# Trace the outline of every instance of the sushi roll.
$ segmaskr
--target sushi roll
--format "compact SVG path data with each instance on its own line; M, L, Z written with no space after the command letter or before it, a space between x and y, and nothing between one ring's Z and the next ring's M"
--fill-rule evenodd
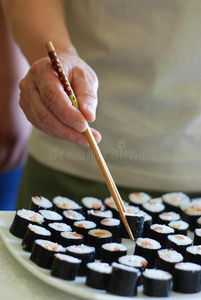
M157 269L161 269L168 272L172 274L174 269L174 265L177 263L178 263L182 262L184 258L183 258L182 254L176 251L177 250L169 249L160 249L162 250L158 250L157 268Z
M158 222L158 218L159 214L161 214L165 209L165 205L162 203L158 201L149 201L142 204L142 210L149 214L152 218L152 222L154 223Z
M81 221L85 220L85 217L80 213L76 211L72 210L66 210L68 211L64 211L63 214L63 222L64 222L70 226L73 227L74 222L77 221Z
M200 265L189 262L182 262L175 265L173 275L173 288L172 286L173 291L181 293L195 293L200 292L201 288L201 267Z
M96 227L96 223L92 222L93 221L84 220L82 221L78 221L74 222L73 226L73 230L78 233L83 235L84 237L84 243L87 244L88 244L88 231L92 229L95 229Z
M190 202L190 198L184 193L180 192L175 192L171 193L167 193L163 195L162 196L162 200L165 205L165 210L168 211L173 211L179 213L180 213L180 206Z
M51 275L55 277L60 278L65 280L74 281L77 275L80 263L81 263L81 259L76 258L72 256L64 254L61 254L57 253L59 254L54 254L54 257L51 270Z
M193 242L191 238L187 236L183 235L176 234L178 235L170 235L167 237L166 248L170 248L175 250L183 255L184 254L187 247L192 245Z
M91 246L95 247L96 251L95 257L96 259L100 259L101 257L101 247L103 244L112 242L112 234L110 231L102 229L92 229L88 231L88 242L89 246Z
M80 234L75 232L70 232L70 231L68 232L61 232L60 235L60 239L59 243L64 247L67 247L71 245L80 245L84 243L84 239L83 235Z
M39 266L46 269L51 269L55 253L63 253L63 255L66 251L66 249L60 245L56 243L46 240L37 239L34 243L31 254L30 259L32 261Z
M179 208L181 208L181 215L182 219L188 223L189 225L189 229L190 231L194 231L197 225L197 220L201 215L201 204L196 202L192 202L185 205L183 205Z
M101 220L105 219L106 218L111 218L113 217L112 212L111 210L104 211L98 210L89 210L87 211L88 219L91 221L97 224L97 227L99 227Z
M186 248L186 251L184 255L184 259L186 262L190 262L195 263L201 265L201 245L192 245L194 246L190 246Z
M129 203L132 205L137 206L141 209L142 208L142 204L148 202L151 198L147 193L141 192L134 192L136 193L131 193L128 195Z
M196 221L196 228L201 228L201 217L199 217Z
M41 209L46 209L51 210L53 207L53 203L49 200L47 198L40 196L42 197L35 196L31 198L31 202L30 209L31 210L38 212Z
M169 223L169 222L173 221L177 221L181 219L180 214L179 214L175 212L164 212L160 214L159 213L158 219L158 223L168 225Z
M195 245L201 245L201 229L197 228L194 230L194 234L193 243Z
M86 285L96 289L102 290L106 290L110 276L110 275L112 271L112 267L107 263L96 262L92 262L87 264L87 270L86 281Z
M146 269L143 273L143 293L148 296L155 297L166 297L170 296L171 290L171 285L172 275L166 271L161 270L157 269L158 270L150 269Z
M112 242L121 243L120 230L120 220L115 218L111 218L107 219L108 218L101 220L100 225L100 229L102 229L109 230L112 234Z
M159 241L162 247L163 247L166 242L167 238L168 235L173 234L174 234L174 229L166 225L160 224L153 224L150 226L150 230L148 236L153 239Z
M19 238L23 239L24 236L26 232L27 228L30 223L32 224L39 225L43 225L44 221L44 219L42 215L38 213L31 210L23 209L16 211L14 219L9 230L10 230L10 233Z
M72 231L72 228L68 225L66 223L56 222L52 222L54 223L49 223L48 226L49 231L50 229L51 235L51 240L54 242L59 242L60 240L60 233L63 232L68 232Z
M85 197L81 199L82 207L83 205L84 213L88 212L86 211L88 210L92 210L90 209L97 210L101 210L102 206L103 208L103 203L100 199L93 197Z
M102 245L101 254L101 261L110 264L113 262L118 262L119 257L123 256L127 254L127 250L128 250L126 246L122 244L118 243L106 243Z
M60 214L63 215L63 211L68 210L73 210L77 211L81 213L83 209L79 204L72 200L68 198L59 196L55 196L57 197L53 198L53 209Z
M136 293L138 274L139 270L135 268L126 266L115 262L113 263L112 264L112 272L108 282L107 291L108 293L121 296L128 296L133 297Z
M158 241L148 238L138 238L136 242L135 250L134 251L134 255L138 255L144 257L148 262L147 268L153 268L156 266L157 258L157 252L160 248L161 250L161 245Z
M48 224L54 222L62 222L63 218L60 214L54 211L50 210L46 210L42 209L44 210L39 210L39 212L44 218L44 222L43 226L46 228L48 228Z
M119 213L114 200L112 196L110 197L105 199L104 202L105 207L109 210L112 211L113 217L119 219L120 217Z
M134 213L132 214L136 213L140 213L141 211L139 208L139 207L132 205L125 205L126 211L128 213Z
M129 213L127 212L124 214L126 218L132 233L135 240L140 237L141 237L143 232L144 226L144 220L145 218L143 214L141 213ZM121 236L125 238L129 238L127 231L126 234L123 235L121 229ZM123 223L122 225L125 231L125 227Z
M188 223L182 220L177 220L179 221L170 221L172 222L168 223L168 226L174 229L176 231L173 233L178 234L187 235L188 231L189 225Z
M24 237L22 241L22 248L27 251L30 252L31 252L34 244L34 241L37 239L43 239L50 240L51 238L51 233L50 231L46 229L41 226L30 224L29 224L27 228L27 230Z
M142 272L146 269L148 262L144 257L137 255L124 255L126 256L121 256L118 260L119 263L130 267L133 267L139 270L140 272L138 274L137 286L141 285L142 283Z
M87 263L92 262L94 262L95 258L95 248L83 244L81 245L76 245L68 246L66 249L68 255L81 259L81 262L79 267L77 276L82 276L80 277L86 276L87 272Z
M144 223L142 237L147 237L151 226L152 224L152 216L141 210L140 213L141 214L144 216Z

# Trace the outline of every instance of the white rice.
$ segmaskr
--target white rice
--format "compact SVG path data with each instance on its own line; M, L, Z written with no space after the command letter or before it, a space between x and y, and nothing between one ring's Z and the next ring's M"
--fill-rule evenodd
M56 222L52 223L49 223L48 225L49 227L58 231L64 232L65 231L72 231L72 228L68 225L64 223Z
M196 228L195 230L195 234L198 236L201 236L201 228Z
M192 242L191 238L187 236L179 234L175 234L177 235L168 235L168 239L178 245L185 245L183 246L191 244Z
M201 217L200 216L197 220L197 223L201 225Z
M42 227L37 225L29 224L28 227L30 230L40 235L44 235L49 236L51 235L51 232L48 230Z
M189 197L185 194L181 192L175 192L171 193L167 193L162 196L162 200L166 203L176 207L180 207L179 206L184 204L190 202L190 201Z
M63 214L65 217L73 220L85 220L85 218L82 214L77 212L73 210L66 210L68 211L64 211Z
M149 238L138 238L136 241L136 243L137 245L142 247L144 248L157 250L161 248L161 244L157 241Z
M139 213L140 211L139 207L134 206L130 205L127 205L126 208L126 212L129 213Z
M48 210L39 210L39 212L42 216L43 215L44 218L50 220L62 220L62 216L58 213L54 211Z
M82 221L75 221L73 225L77 227L88 229L94 228L96 227L96 223L91 221L86 220L86 221L84 220Z
M56 252L66 252L66 249L57 243L52 242L48 240L44 240L38 239L34 241L36 242L34 243L36 243L46 249L49 250Z
M155 212L155 213L163 211L165 208L164 204L159 202L147 202L142 204L142 208L143 208L151 212Z
M102 239L100 238L105 238L112 237L112 233L110 231L102 229L92 229L88 231L88 234L92 236L97 236L95 237Z
M162 270L156 269L147 269L143 272L143 276L144 276L151 279L160 280L170 280L172 279L172 275L168 272Z
M44 222L44 217L40 214L31 210L23 209L17 211L17 215L21 217L22 218L26 219L30 221L35 222L40 224Z
M130 267L122 264L116 263L118 262L113 262L112 265L113 268L116 268L130 272L137 273L140 271L136 268L132 267Z
M201 255L201 245L192 245L194 246L190 246L186 248L186 251L190 253L195 254Z
M144 222L152 220L152 216L145 212L141 210L140 211L140 215L141 213L144 217L144 221L146 221Z
M105 219L101 220L101 224L104 224L106 226L116 226L120 225L120 220L118 219L112 218L108 218L110 219Z
M162 250L158 250L158 254L160 258L168 262L174 263L181 262L183 260L183 256L178 252L172 249L160 249Z
M93 247L82 244L83 245L75 245L69 246L65 249L68 250L68 251L73 253L84 254L91 253L95 251L95 248Z
M117 209L117 208L114 200L112 196L110 197L105 199L104 202L105 204L111 208L118 210Z
M150 226L150 230L151 229L157 232L162 233L169 234L174 233L174 229L166 225L162 224L153 224Z
M68 238L79 239L84 237L82 235L75 232L70 232L64 231L66 232L61 232L61 236L65 238Z
M102 273L110 274L112 272L112 268L108 263L96 262L89 262L91 263L87 263L87 267L92 270Z
M124 265L126 265L132 267L140 268L144 267L145 268L147 264L148 263L146 259L140 256L136 255L124 255L126 256L121 256L118 260L118 262Z
M81 201L85 207L86 207L90 209L100 209L103 203L102 202L100 199L93 197L85 197L81 199Z
M114 243L106 243L102 245L102 248L109 251L127 251L127 247L125 245L118 243L112 242Z
M172 212L165 212L163 213L162 213L158 216L163 220L170 221L175 220L173 221L178 220L180 219L180 215L178 213Z
M189 262L182 262L175 265L175 267L176 269L188 271L201 271L201 266L197 264Z
M58 253L58 254L53 255L58 259L64 261L71 262L69 263L74 263L76 264L81 263L81 260L77 258L73 257L69 255L63 254Z
M201 216L201 204L196 203L192 203L192 202L188 204L186 204L181 206L181 209L184 213L185 211L185 214L192 216Z
M82 207L79 205L74 201L70 199L65 197L58 196L53 199L53 203L58 207L62 209L71 209L71 210L75 209L79 209Z
M143 192L139 192L135 193L130 193L128 197L130 201L136 204L140 205L150 200L152 198L149 195Z
M109 210L105 211L97 210L88 210L87 213L90 214L94 215L95 216L106 218L112 218L113 215L111 211Z
M179 221L171 221L168 225L168 226L173 228L175 229L186 230L189 226L190 225L186 222L182 220L177 220Z
M41 197L35 196L33 197L32 198L32 202L36 205L41 206L39 207L50 208L52 207L52 203L46 198L42 196Z
M153 203L157 202L162 203L162 198L160 197L156 198L153 198L148 201L152 203L153 201Z

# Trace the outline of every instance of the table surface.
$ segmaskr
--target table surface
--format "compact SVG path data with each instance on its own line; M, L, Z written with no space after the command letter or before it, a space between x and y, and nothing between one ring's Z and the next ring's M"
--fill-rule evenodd
M0 298L6 300L14 299L17 300L25 299L28 300L46 300L57 299L62 300L66 299L71 300L79 300L82 298L68 294L57 289L41 281L34 276L28 271L13 257L4 244L0 236Z

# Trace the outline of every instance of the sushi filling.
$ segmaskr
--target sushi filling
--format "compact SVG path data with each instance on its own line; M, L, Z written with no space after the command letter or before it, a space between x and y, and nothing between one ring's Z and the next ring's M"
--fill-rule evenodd
M102 201L100 199L93 197L83 197L81 201L84 206L89 209L100 209L102 206Z
M169 235L168 238L170 241L178 245L185 246L191 244L192 244L192 240L188 237L184 235L178 234L176 235Z
M151 279L160 280L170 280L172 279L172 275L168 272L162 270L156 269L147 269L143 272L143 276L144 276Z
M138 238L136 242L137 245L144 248L156 250L160 249L161 247L160 243L158 241L148 238Z
M17 215L22 218L26 219L30 221L35 222L39 224L42 224L44 221L44 217L40 214L33 211L32 210L22 209L17 211Z
M112 267L107 263L95 262L91 262L87 264L87 267L92 270L97 272L109 274L112 272Z
M172 249L160 249L162 250L158 250L158 254L160 258L168 262L173 263L181 262L183 260L183 256L179 253L176 251Z
M124 265L131 266L129 267L141 268L145 269L147 265L147 263L148 263L146 259L140 256L136 255L126 255L121 257L120 257L118 261L120 263Z
M53 203L59 208L68 210L79 209L82 207L79 205L74 201L70 199L65 197L58 196L53 199Z
M49 236L51 235L51 232L48 230L40 226L35 225L31 224L28 225L29 230L31 230L31 231L36 233L40 235L44 235Z

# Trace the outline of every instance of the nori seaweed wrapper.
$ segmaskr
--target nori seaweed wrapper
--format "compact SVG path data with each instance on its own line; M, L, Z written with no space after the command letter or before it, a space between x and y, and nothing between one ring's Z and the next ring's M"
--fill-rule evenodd
M176 268L174 268L173 277L173 288L172 286L173 291L181 293L196 293L201 291L201 271L199 270L193 270L195 271L187 270L183 270Z
M51 274L52 276L67 280L72 281L76 278L81 261L75 262L77 263L64 260L57 258L54 254L54 257L51 270Z
M127 270L130 268L130 269L134 270L134 268L128 267L127 266L128 269L123 269L117 266L120 264L114 263L113 262L112 268L113 266L112 271L107 288L107 292L115 295L124 296L134 296L136 293L138 274L139 270L135 269L137 271L135 272Z
M158 279L146 277L147 276L143 276L143 293L148 296L155 297L169 297L171 293L171 278L167 280L168 279L162 279L158 278Z

